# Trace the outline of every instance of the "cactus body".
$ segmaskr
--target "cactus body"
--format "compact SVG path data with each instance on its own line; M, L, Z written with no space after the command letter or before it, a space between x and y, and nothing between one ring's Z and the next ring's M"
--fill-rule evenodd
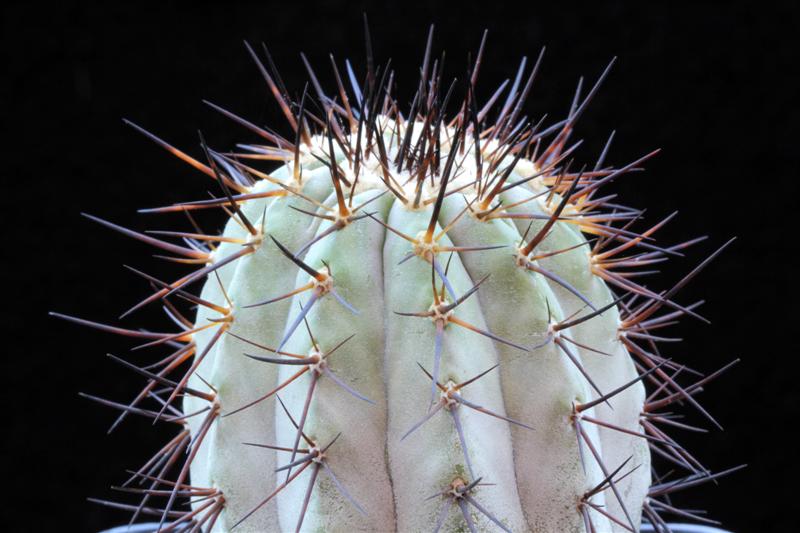
M370 67L365 87L360 86L349 68L350 96L336 70L337 98L326 96L312 74L320 114L309 112L311 95L292 103L278 76L249 49L294 131L288 139L216 108L267 140L233 155L214 152L202 140L203 163L147 133L155 141L219 183L221 197L150 210L191 212L222 207L229 218L221 234L203 234L190 215L193 231L144 235L92 217L103 224L176 255L198 269L169 284L139 271L156 289L141 305L162 300L179 333L152 333L61 317L175 349L170 356L142 369L122 362L147 378L146 388L129 404L110 404L123 411L177 424L180 432L132 477L145 487L141 504L124 508L161 518L161 530L246 531L466 531L611 532L638 530L643 517L663 529L656 498L714 477L654 424L670 420L655 411L681 400L696 404L690 394L707 380L683 389L674 379L681 369L659 355L652 332L693 311L671 299L696 270L667 292L654 293L639 281L633 269L661 261L692 242L663 249L651 237L663 222L641 233L629 229L642 213L615 203L600 187L641 165L652 153L618 169L604 165L605 149L592 170L573 168L568 138L608 69L584 98L577 92L567 118L548 128L527 121L519 114L540 63L522 85L522 67L503 104L495 96L482 108L473 95L483 44L457 115L445 117L454 89L445 91L436 63L431 68L429 40L418 91L407 117L399 112L388 82ZM669 460L691 472L684 481L652 486L648 439ZM174 303L177 299L197 306L193 321ZM656 392L646 401L643 381L654 383ZM203 279L202 291L194 296L188 286ZM190 498L191 510L180 510L177 500Z
M614 301L608 287L591 273L589 248L579 230L557 220L535 250L522 261L523 234L538 235L563 198L557 193L521 202L520 212L539 216L528 229L531 219L482 218L477 203L476 166L465 161L447 189L462 191L443 199L435 216L438 187L425 187L418 207L389 194L376 169L377 154L365 158L351 205L367 216L325 235L336 222L292 210L291 205L323 216L338 209L333 172L310 155L299 159L303 178L294 182L293 162L271 175L320 205L294 195L243 201L239 207L257 231L252 251L207 280L201 296L225 310L201 307L194 327L227 318L231 334L216 340L214 327L196 336L198 354L206 353L196 371L214 387L221 414L192 465L192 483L221 489L227 504L217 523L223 531L233 526L287 479L287 472L274 470L303 456L292 452L299 432L284 408L319 448L336 438L321 467L314 463L237 527L252 531L293 530L302 514L304 531L434 531L448 498L424 499L460 481L486 480L471 491L473 499L510 530L581 531L584 527L579 507L582 496L606 477L585 443L579 445L574 424L575 408L637 377L627 351L617 338L619 315L613 307L569 330L573 344L548 342L549 327L594 311L564 286L579 291L597 310ZM585 423L582 428L604 465L634 454L639 471L620 482L617 488L626 509L640 509L649 481L649 454L638 438ZM643 387L637 382L605 407L608 420L635 433L644 403ZM324 354L354 334L322 364L292 365L257 360L243 354L282 358L240 339L299 356ZM539 171L532 161L508 157L498 164L511 184ZM458 392L470 404L457 404L439 389L431 396L432 383L417 363L433 374L445 389L499 366ZM394 313L421 313L453 303L488 275L479 290L441 318ZM307 367L308 371L278 392L283 404L269 398L227 415L257 400ZM549 189L542 177L519 187L522 199ZM624 513L611 491L595 496L594 504ZM473 507L468 511L478 530L499 527ZM300 250L296 258L326 279L322 283L294 264L284 250ZM433 217L436 248L425 248L405 237L422 241ZM452 127L441 135L442 166L450 155ZM465 525L461 512L451 512L442 527L457 529ZM242 240L248 232L234 221L222 236ZM183 408L187 414L202 409L204 401L188 395ZM312 137L312 151L326 158L326 137ZM617 526L597 512L594 526L611 531ZM291 451L242 446L242 442L279 444ZM241 246L220 247L213 260L220 261ZM525 427L470 408L476 405L530 427ZM386 132L387 158L396 158L398 148ZM569 250L540 261L529 258L536 253ZM341 153L334 156L337 174L349 164ZM434 409L439 411L407 437L403 436ZM600 418L603 407L597 405L581 414ZM297 294L264 305L249 306L299 290ZM551 278L531 269L530 261L551 274ZM190 422L196 435L203 421L198 417ZM400 191L405 197L414 194L414 183ZM306 492L313 477L316 485L306 503ZM364 512L336 487L337 481ZM637 525L641 516L632 510L630 518ZM209 389L195 376L193 386ZM438 276L431 259L444 269ZM299 448L310 448L301 437ZM622 453L605 450L622 446Z

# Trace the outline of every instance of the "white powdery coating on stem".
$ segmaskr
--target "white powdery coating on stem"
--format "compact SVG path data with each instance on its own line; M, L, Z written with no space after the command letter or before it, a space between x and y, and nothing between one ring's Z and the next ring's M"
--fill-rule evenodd
M506 345L495 345L500 355L503 390L509 416L533 426L534 432L513 426L514 451L519 491L529 528L534 531L582 531L584 526L576 507L582 495L603 479L602 472L592 460L589 450L584 447L585 471L581 465L576 434L570 419L573 403L583 403L591 398L591 388L574 364L552 342L527 353ZM521 238L513 225L499 219L481 223L470 216L448 232L458 246L475 246L483 243L506 244L507 248L461 254L468 271L475 273L490 272L490 276L478 292L490 326L497 335L528 347L534 347L544 342L547 334L548 305L553 322L564 318L560 302L541 276L517 267L513 253ZM450 220L464 208L464 200L454 198L445 203L441 216L442 220ZM594 512L591 520L599 531L608 530L608 520ZM585 427L594 441L598 441L595 428ZM593 500L603 506L603 494Z
M304 260L319 270L323 260L332 266L335 290L362 313L354 316L331 295L323 296L308 315L309 324L324 353L353 332L357 335L330 357L329 367L344 383L376 402L374 406L353 397L324 374L317 383L304 430L320 447L342 433L324 459L349 493L368 513L361 516L321 468L303 522L303 531L413 531L434 529L446 499L426 497L444 489L457 478L472 481L452 415L444 408L403 441L401 437L426 414L431 383L415 363L433 369L435 325L427 318L397 316L392 311L421 312L432 304L430 263L417 256L398 266L412 245L370 219L362 219L312 245ZM478 486L472 494L479 503L513 531L584 531L579 499L605 477L585 444L581 455L571 417L573 405L598 396L575 366L552 342L528 353L450 323L445 328L439 381L456 383L470 378L499 362L501 366L461 391L465 399L534 427L532 431L459 406L458 411L474 475L491 486ZM582 308L583 303L555 283L517 266L513 254L528 220L479 222L467 214L439 241L439 245L480 246L504 244L508 248L453 254L448 277L459 296L486 274L491 274L479 291L455 310L456 317L529 348L545 340L549 307L553 323ZM273 398L214 424L192 467L192 485L221 488L227 505L214 530L227 531L287 478L273 469L290 461L290 453L242 446L245 441L292 447L297 432ZM219 270L219 279L234 303L233 332L255 342L276 348L310 292L250 310L240 306L284 294L309 282L308 273L297 269L266 237L256 253ZM197 372L217 387L223 415L257 398L301 368L253 361L241 353L273 356L226 335L208 354ZM620 317L615 309L570 330L576 340L612 354L606 357L571 345L578 361L606 393L637 375L629 356L615 339ZM649 453L644 440L583 422L583 428L610 471L631 455L638 470L618 484L636 525L649 483ZM288 208L289 203L314 212L315 205L295 197L242 202L247 218L260 224L264 206L269 204L265 229L293 252L330 225ZM313 465L274 499L236 527L238 531L295 530ZM573 284L598 307L611 301L611 293L602 281L590 272L583 248L540 263ZM387 195L364 209L403 233L416 237L427 226L432 208L410 209ZM613 411L601 405L584 413L626 428L637 428L644 388L639 384L615 398ZM329 170L305 156L303 194L334 204ZM308 373L279 393L296 421L300 418L310 382ZM559 222L539 251L551 251L583 240L579 233ZM355 191L354 206L384 190L375 167ZM307 355L313 347L302 324L284 345L284 351ZM446 199L438 223L447 224L466 205L460 194ZM609 490L595 495L591 501L624 521L623 512ZM213 274L203 288L202 297L218 305L228 305ZM465 524L455 504L442 530L464 530ZM590 511L596 531L618 531L619 527L595 511ZM468 157L458 173L457 185L469 184L475 172ZM469 514L480 530L493 531L497 527L472 507ZM215 254L217 261L239 250L239 244L222 243ZM224 235L240 238L247 234L236 222L229 221ZM200 352L207 345L215 327L194 335ZM188 396L183 405L187 414L206 405ZM196 325L202 325L219 314L200 308ZM505 194L514 200L531 195L528 185ZM291 164L272 175L290 182ZM541 213L534 201L513 210ZM423 200L437 193L425 182ZM197 376L189 386L209 390ZM195 435L200 419L188 421ZM469 198L475 192L468 186L460 191ZM440 253L437 260L444 266L447 253Z
M214 529L227 530L259 502L275 485L275 460L273 451L242 445L247 442L272 444L275 439L272 401L265 401L227 417L225 414L249 403L275 386L277 377L277 369L246 357L243 353L260 354L260 349L226 334L215 345L198 368L197 374L210 382L218 391L222 414L203 442L200 452L205 461L198 458L192 468L192 481L198 485L220 488L226 496L226 505ZM254 303L263 295L272 293L276 284L292 284L296 274L284 264L285 258L274 250L271 241L264 241L256 252L220 269L219 282L213 274L204 287L203 297L219 305L228 305L220 286L234 303L234 319L230 332L256 343L274 347L279 341L285 315L289 310L290 300L275 303L271 309L265 306L249 309L241 307ZM292 246L298 246L313 235L318 221L291 209L290 205L305 206L308 202L279 198L245 203L242 211L258 230L264 221L264 230ZM273 506L236 529L243 531L262 531L277 526L277 515ZM303 192L313 198L324 198L329 188L329 178L325 174L309 176ZM241 249L240 244L226 243L218 248L220 259ZM247 231L232 220L225 234L246 237ZM215 327L198 340L198 350L202 350L213 334ZM206 314L202 306L197 323L203 318L216 318L216 313ZM194 377L198 389L207 390L206 384ZM255 473L252 465L259 465Z
M383 228L372 221L346 227L313 245L304 259L310 266L325 271L323 260L331 267L335 291L360 312L357 316L345 308L330 294L323 296L307 315L308 325L322 352L327 352L351 335L356 334L326 360L326 365L340 379L357 392L374 401L375 406L354 397L325 375L319 376L303 431L322 448L341 433L326 455L326 461L340 483L366 511L365 517L340 493L325 471L321 471L303 521L303 531L389 531L395 528L393 499L386 461L386 395L382 371L384 342L383 319ZM281 530L293 531L296 527L313 467L307 469L278 495ZM309 371L279 394L296 422L300 420L311 377ZM277 443L292 448L297 431L279 405L275 411ZM300 325L285 346L284 351L305 355L312 352L313 346L304 325ZM294 297L286 324L291 323L299 312L300 304L309 301L309 292ZM390 198L384 197L369 205L376 217L384 218ZM281 381L287 379L301 367L282 365L279 371ZM292 455L287 452L278 452L279 467L289 463ZM296 287L308 283L309 277L305 271L298 271ZM359 203L376 195L373 190L356 197L353 201ZM283 482L288 474L280 471L277 482ZM328 225L327 221L319 227L321 233ZM299 447L309 447L302 438Z
M582 354L585 366L602 392L608 393L635 379L638 373L628 352L617 337L620 320L617 308L613 307L602 314L569 330L570 336L579 342L609 355L600 355L574 345L575 350ZM644 501L651 483L650 454L646 439L603 426L598 428L604 452L603 457L607 467L613 471L628 459L624 473L636 467L634 471L617 484L626 502ZM611 303L615 298L606 284L590 270L589 257L590 245L584 245L569 251L540 260L541 267L558 274L584 295L598 309ZM638 382L607 402L595 406L595 418L629 431L644 433L639 422L645 399L644 384ZM558 222L536 250L541 253L563 250L587 242L574 225ZM575 318L592 312L582 301L556 283L547 281L557 295L567 316L580 311ZM549 214L537 200L510 211L523 213ZM617 499L610 495L607 499L608 510L614 517L623 517L624 513ZM626 508L636 526L641 523L641 504L627 504ZM511 190L503 197L509 204L523 199L525 195ZM530 221L516 219L517 226L524 232ZM528 235L534 234L543 223L535 221ZM611 526L615 532L626 531L613 521ZM556 196L551 205L556 206L560 199Z
M214 364L219 343L210 344L213 340L217 328L212 327L193 334L196 358L205 352L203 359L188 381L188 386L198 390L212 392L200 377L208 379ZM199 297L213 304L224 307L228 305L221 287L229 287L237 267L237 261L218 268L216 277L212 275L204 284ZM203 441L191 468L191 481L198 486L210 487L212 483L209 477L210 453L211 443L215 438L218 425L214 423ZM199 306L194 326L200 327L208 324L210 320L220 319L224 316L217 311L204 306ZM253 216L260 219L264 207L272 203L272 198L249 202L242 208L247 216ZM229 219L222 234L226 237L241 239L246 238L247 232L236 220ZM213 257L217 262L239 251L240 245L228 242L223 242L218 245ZM183 404L184 414L198 412L207 406L207 402L190 395L186 395ZM202 416L188 418L187 424L194 436L202 423ZM274 189L274 185L262 181L259 185L265 190Z
M399 531L432 531L444 502L441 498L425 499L444 489L457 477L472 481L451 415L443 409L402 442L401 437L427 413L431 387L430 381L418 367L417 361L432 372L435 330L434 324L427 318L395 316L393 311L412 312L427 310L433 301L430 264L418 257L394 267L410 249L409 243L389 232L384 246L387 327L386 372L389 400L389 455L394 484ZM494 486L480 487L475 498L513 531L525 529L516 488L508 424L460 406L458 409L475 475ZM445 328L439 381L460 383L497 364L497 357L491 341L452 323ZM464 398L505 416L498 374L494 371L463 389ZM427 226L431 212L409 212L397 202L390 213L389 224L412 236ZM453 255L448 276L459 296L474 285L457 256ZM470 298L456 309L457 316L484 330L485 326L477 301ZM456 509L446 531L456 530L464 524ZM480 514L475 519L482 529L491 530L496 527ZM449 245L449 239L443 238L441 245ZM447 262L441 253L438 260Z

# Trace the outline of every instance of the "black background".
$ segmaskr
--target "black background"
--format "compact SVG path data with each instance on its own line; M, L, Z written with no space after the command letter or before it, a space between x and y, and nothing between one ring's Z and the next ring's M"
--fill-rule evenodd
M578 135L586 140L577 160L592 163L612 128L618 132L609 162L624 164L657 147L664 149L643 174L628 175L610 187L629 205L647 208L651 223L679 208L682 214L658 235L668 244L704 233L710 237L650 282L654 288L665 288L731 236L740 239L683 292L678 301L709 300L702 308L712 326L686 321L678 330L685 342L665 348L667 354L706 373L739 356L744 362L700 395L727 430L702 436L681 435L683 442L714 471L747 462L750 467L716 484L696 489L677 500L687 507L704 508L734 531L789 531L797 481L789 478L794 452L790 433L797 412L793 283L788 276L798 270L789 255L797 211L796 138L797 57L791 50L798 24L797 11L774 3L601 3L590 8L576 3L527 2L525 9L495 1L444 7L346 2L215 5L164 3L158 7L106 6L5 6L3 20L3 143L4 287L3 352L5 403L3 478L14 499L4 498L4 531L93 531L123 522L126 516L85 502L87 496L109 496L108 485L122 481L125 469L137 466L162 442L164 434L142 420L131 421L109 437L104 434L115 414L77 397L78 390L122 400L133 396L139 381L103 356L108 351L124 355L129 342L48 318L48 309L110 322L149 288L120 267L123 262L170 279L180 271L149 258L149 249L80 218L84 210L136 229L176 227L180 219L136 214L135 209L202 197L212 184L121 123L127 117L198 156L197 130L201 128L212 146L224 149L254 137L200 103L204 97L258 123L287 129L241 41L267 42L292 93L301 90L306 76L298 55L304 50L329 88L328 51L363 68L362 10L368 10L377 60L394 59L401 104L409 105L429 23L436 23L435 50L446 49L450 75L461 76L484 28L490 29L487 53L479 84L484 98L506 77L512 77L521 55L535 56L543 44L548 47L543 68L526 109L533 116L563 117L580 74L593 81L613 55L619 63L579 125ZM156 327L156 313L145 312L126 325ZM219 218L204 219L211 229Z

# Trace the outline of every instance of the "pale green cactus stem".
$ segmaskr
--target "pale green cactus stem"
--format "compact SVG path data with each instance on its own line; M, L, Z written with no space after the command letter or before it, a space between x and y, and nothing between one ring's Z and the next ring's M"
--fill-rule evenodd
M255 251L222 268L206 281L201 297L227 310L223 312L200 306L195 327L229 316L227 333L215 341L215 327L194 334L198 354L212 344L189 383L199 390L215 391L221 415L208 432L191 467L192 485L220 489L226 505L215 525L218 530L269 531L301 529L311 531L362 531L487 530L582 531L587 513L598 532L639 527L641 507L650 484L649 455L645 439L578 420L585 415L638 434L645 393L639 381L607 401L579 412L577 407L638 378L628 353L618 340L619 314L610 291L591 270L589 248L578 227L556 220L530 255L520 251L544 226L563 199L555 192L527 199L550 189L542 176L503 193L519 212L542 216L528 229L530 220L485 217L474 160L454 152L448 191L459 191L436 201L441 182L423 184L420 205L413 206L414 183L402 186L408 175L389 168L407 202L386 191L376 154L366 153L352 202L342 181L345 214L339 213L332 171L318 160L331 160L325 134L312 138L312 148L299 158L300 173L289 163L270 175L296 194L239 202L240 208L258 234L247 241ZM533 161L508 156L496 165L511 184L542 171ZM605 514L585 505L581 499L626 460L634 472L592 496L591 503ZM378 119L390 161L398 152L397 136L386 117ZM247 239L247 228L234 215L222 235L233 240ZM441 175L450 157L454 128L441 131ZM205 400L187 394L183 409L188 414L202 409ZM222 244L213 255L214 262L239 251L242 245ZM353 172L341 150L335 156L337 176ZM359 205L353 215L368 215L331 232L330 228ZM486 142L482 156L487 168L499 143ZM292 263L291 251L303 249L301 268ZM453 498L451 491L481 480L466 493ZM204 420L193 416L188 423L196 435ZM421 366L442 385L431 396L432 382ZM333 442L322 458L309 455ZM253 191L279 187L259 181ZM451 309L444 308L465 294L470 296ZM557 324L569 321L577 324L559 332ZM431 242L425 238L436 209ZM539 260L535 257L548 252L561 252ZM294 358L305 364L278 364ZM279 356L258 345L287 353ZM480 375L462 389L456 386ZM279 487L277 496L261 503ZM313 215L334 215L326 221Z
M620 175L639 170L655 151L617 170L604 164L610 140L592 169L575 170L570 159L578 143L567 145L576 123L608 72L608 67L583 99L578 88L566 119L546 129L521 117L521 109L539 67L540 57L523 86L524 61L501 106L505 83L482 108L475 101L474 88L483 51L482 43L459 111L452 120L444 117L454 91L442 85L440 65L431 61L431 32L411 112L403 116L391 94L393 76L370 65L363 90L347 62L348 92L334 63L337 98L326 96L309 66L317 102L304 92L299 104L292 103L270 59L268 69L247 46L293 130L292 140L212 106L267 140L264 145L239 145L235 154L213 153L201 138L206 164L133 126L221 185L222 197L144 211L188 213L194 231L139 233L89 215L93 220L173 254L198 269L169 284L137 270L156 290L124 315L157 301L180 328L177 334L128 329L55 314L71 321L176 350L144 368L114 357L148 380L142 392L126 405L90 397L123 412L113 426L131 413L174 424L181 430L129 479L140 484L141 504L100 503L160 518L160 531L452 531L617 532L638 530L643 518L667 532L658 512L676 510L659 498L727 473L711 474L660 428L678 424L663 409L678 402L692 405L715 423L692 396L719 371L684 388L675 379L685 368L660 355L654 343L670 338L652 334L686 314L699 318L694 305L677 305L672 296L725 246L667 291L655 293L638 280L642 268L676 254L699 239L662 249L651 236L666 220L639 234L630 228L642 215L597 192ZM690 474L685 478L651 485L650 449ZM190 213L207 208L223 208L229 217L221 234L203 234ZM198 307L193 322L173 301L179 299ZM206 280L198 297L189 292L189 284ZM644 380L652 382L656 390L646 398ZM178 245L158 237L183 239ZM486 117L497 106L494 122Z

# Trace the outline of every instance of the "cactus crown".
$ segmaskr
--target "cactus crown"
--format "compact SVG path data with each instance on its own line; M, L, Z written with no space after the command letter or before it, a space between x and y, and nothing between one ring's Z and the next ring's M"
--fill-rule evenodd
M643 212L619 204L602 188L618 177L638 170L657 150L618 168L605 163L611 139L593 165L573 164L575 125L611 69L610 63L585 95L579 83L566 118L551 124L525 117L522 109L541 67L542 52L529 72L524 59L511 84L503 83L485 103L474 98L486 34L462 84L443 82L443 59L433 58L431 27L413 100L406 114L392 94L394 74L389 65L374 67L369 39L367 75L360 81L347 61L344 77L332 57L336 91L326 94L303 56L312 83L293 101L265 47L262 54L246 46L294 133L287 137L208 104L264 139L226 154L212 150L201 136L202 157L197 160L135 125L129 124L219 184L219 197L142 210L151 213L184 213L191 230L139 233L87 214L92 220L172 254L167 259L194 266L194 270L171 283L134 269L155 291L124 314L158 302L179 330L167 333L122 328L57 314L71 321L142 340L140 347L169 348L170 354L144 367L113 358L146 379L144 390L128 404L90 397L122 411L114 426L133 413L176 425L177 434L129 479L125 490L141 495L140 504L102 502L160 519L160 530L435 530L634 531L643 517L663 530L662 511L677 511L664 500L671 492L717 478L665 433L667 426L682 427L666 409L677 403L692 405L716 424L692 396L721 371L684 386L677 379L687 368L659 354L656 342L671 340L657 332L685 314L703 320L693 305L678 304L673 297L722 247L667 291L655 292L640 280L646 267L679 254L700 238L663 248L652 236L671 216L641 232L633 229ZM686 476L651 484L650 451L688 472ZM223 233L204 233L191 213L215 207L229 217ZM181 303L197 307L197 316L190 320ZM206 281L199 296L189 290L198 281Z

